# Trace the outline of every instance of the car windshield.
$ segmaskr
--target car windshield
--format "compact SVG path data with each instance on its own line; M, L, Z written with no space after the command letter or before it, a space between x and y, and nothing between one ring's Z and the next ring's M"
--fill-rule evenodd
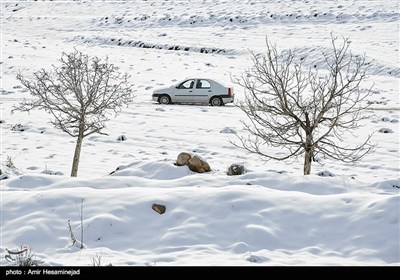
M186 79L187 80L182 80L175 84L174 83L174 87L178 87L184 82L188 80Z

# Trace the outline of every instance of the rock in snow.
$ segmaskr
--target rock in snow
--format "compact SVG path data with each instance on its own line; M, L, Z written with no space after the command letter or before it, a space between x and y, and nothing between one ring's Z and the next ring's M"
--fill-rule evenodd
M211 169L209 165L205 160L200 157L196 155L195 155L188 161L187 165L191 171L199 173L202 173L209 172Z
M162 214L164 214L166 210L166 206L159 204L153 204L152 207L153 210L161 215Z
M191 171L199 173L202 173L209 172L211 169L208 163L203 159L200 156L196 155L192 156L191 154L184 152L183 152L178 155L176 163L177 166L183 166L187 165Z

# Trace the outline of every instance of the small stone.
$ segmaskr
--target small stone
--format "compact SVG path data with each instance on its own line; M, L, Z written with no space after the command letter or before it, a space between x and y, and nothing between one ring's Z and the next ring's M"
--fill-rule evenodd
M386 133L384 134L389 133L394 133L392 132L394 131L389 128L381 128L378 132L382 133Z
M320 171L322 172L318 172L317 175L323 177L335 177L335 176L332 172L328 171Z
M227 127L223 128L220 132L220 133L231 134L235 134L237 133L234 129Z
M164 214L166 210L166 206L158 204L153 204L152 207L153 210L161 215L162 214Z
M117 139L117 141L123 141L127 140L127 137L124 135L120 135Z
M228 168L227 175L229 176L238 175L242 175L245 171L245 167L243 165L239 164L233 164Z

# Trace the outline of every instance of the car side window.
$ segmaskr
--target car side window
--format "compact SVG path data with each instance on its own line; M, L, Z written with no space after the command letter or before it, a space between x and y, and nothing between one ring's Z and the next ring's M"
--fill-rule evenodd
M179 89L189 89L193 88L194 82L194 80L189 80L185 81L178 86Z
M196 87L198 89L210 89L211 87L210 83L206 80L197 80Z

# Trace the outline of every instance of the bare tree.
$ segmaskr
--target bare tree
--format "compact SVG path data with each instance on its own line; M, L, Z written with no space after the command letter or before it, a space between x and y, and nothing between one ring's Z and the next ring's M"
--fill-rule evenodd
M132 85L128 81L129 76L119 72L117 67L109 63L107 58L103 63L98 57L91 57L76 50L69 54L63 52L60 66L53 66L53 72L42 69L34 73L34 81L27 80L19 73L16 78L27 88L34 99L30 101L25 100L12 110L28 111L35 109L43 109L53 116L51 123L58 129L77 139L71 172L71 176L76 177L78 169L83 138L95 133L104 134L101 130L105 127L110 115L119 113L122 107L132 101L133 97Z
M369 105L366 99L371 93L370 89L363 90L360 86L366 77L367 64L364 56L353 55L349 50L350 41L346 37L338 44L337 39L331 35L332 51L326 53L322 53L326 70L318 71L316 67L310 67L305 72L304 67L306 57L297 58L292 50L278 53L277 48L266 39L266 54L258 54L251 53L254 66L235 82L245 89L245 100L238 105L250 120L249 124L243 121L244 129L250 134L248 137L238 136L240 143L235 145L248 151L259 155L266 159L283 160L304 155L304 175L310 174L312 161L315 155L319 153L331 158L347 162L357 161L367 153L371 151L373 147L370 143L370 135L360 143L353 146L343 142L345 133L350 133L361 126L359 121L366 117L361 114ZM282 148L283 153L278 155L264 150L265 146Z

